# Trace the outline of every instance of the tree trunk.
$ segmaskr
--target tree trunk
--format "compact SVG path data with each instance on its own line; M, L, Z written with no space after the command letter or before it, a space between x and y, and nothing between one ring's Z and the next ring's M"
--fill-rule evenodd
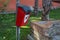
M38 14L38 0L35 0L34 12L34 16L37 16Z
M49 15L51 7L52 1L53 0L43 0L42 2L43 8L42 19L42 21L46 21L49 20Z

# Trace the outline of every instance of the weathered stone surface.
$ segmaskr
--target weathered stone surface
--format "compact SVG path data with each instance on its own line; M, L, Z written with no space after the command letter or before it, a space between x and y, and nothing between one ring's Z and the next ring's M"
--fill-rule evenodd
M38 40L38 39L41 40L51 40L48 38L52 37L54 39L55 34L56 35L60 35L60 21L42 21L40 22L31 22L31 29L33 30L30 30L34 33L32 33L34 37Z

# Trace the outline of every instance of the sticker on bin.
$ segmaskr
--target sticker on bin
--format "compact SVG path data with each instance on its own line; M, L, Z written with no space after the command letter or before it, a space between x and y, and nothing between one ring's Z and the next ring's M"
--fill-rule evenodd
M26 23L29 17L29 15L25 15L24 19L24 23Z

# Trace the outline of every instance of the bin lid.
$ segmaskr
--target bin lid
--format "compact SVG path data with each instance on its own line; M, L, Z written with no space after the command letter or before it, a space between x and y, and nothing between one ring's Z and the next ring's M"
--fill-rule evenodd
M17 6L22 8L26 13L31 12L31 8L28 6L18 4Z

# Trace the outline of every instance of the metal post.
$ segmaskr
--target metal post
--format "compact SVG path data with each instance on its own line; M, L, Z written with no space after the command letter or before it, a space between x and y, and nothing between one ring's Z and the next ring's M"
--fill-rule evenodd
M16 28L16 40L20 40L20 27L18 25ZM17 8L18 8L17 4L21 3L20 2L20 0L16 0L16 12L17 14Z
M16 0L16 3L20 3L20 0Z
M17 26L16 29L16 40L20 40L20 27Z
M37 16L38 16L38 0L35 0L34 12L34 15Z

